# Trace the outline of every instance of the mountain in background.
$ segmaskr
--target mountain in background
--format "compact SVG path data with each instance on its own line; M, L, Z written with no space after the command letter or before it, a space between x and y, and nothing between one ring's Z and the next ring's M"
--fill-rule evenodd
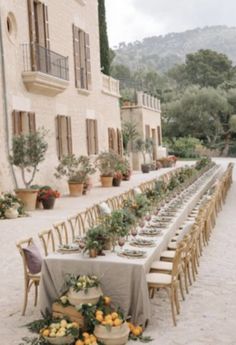
M186 54L193 53L201 49L211 49L220 53L224 53L232 60L234 65L236 64L236 27L218 26L212 26L210 27L198 28L180 33L171 33L164 36L155 36L143 39L143 41L136 41L133 43L120 43L118 48L115 51L116 56L113 63L116 64L123 64L127 66L132 70L143 69L147 70L154 69L160 72L165 72L176 64L184 62Z

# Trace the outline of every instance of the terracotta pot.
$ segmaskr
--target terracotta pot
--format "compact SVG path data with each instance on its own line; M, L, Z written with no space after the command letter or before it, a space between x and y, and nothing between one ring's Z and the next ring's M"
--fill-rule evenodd
M121 179L115 178L113 178L112 185L116 187L119 187L121 183Z
M102 187L112 187L113 177L111 176L101 176L101 181Z
M95 249L90 249L89 252L89 257L92 258L96 258L97 256L97 250Z
M48 199L44 199L42 200L42 204L44 209L53 209L54 207L55 201L55 197L49 197Z
M109 330L106 326L100 325L95 326L94 334L97 338L100 341L106 345L125 345L128 341L128 339L130 331L127 322L124 322L121 326L112 327Z
M15 192L17 197L23 201L24 205L24 209L27 211L31 211L35 210L36 206L36 202L38 193L38 190L34 189L16 189Z
M149 164L142 164L141 167L142 172L145 173L149 173L150 172L150 168Z
M68 182L70 194L70 196L75 197L82 196L83 192L84 185L82 184L84 183Z
M94 287L87 289L87 291L81 291L77 292L72 289L74 288L70 288L67 294L69 301L72 305L89 304L87 303L95 304L97 303L101 295L102 296L103 295L102 291L100 287Z

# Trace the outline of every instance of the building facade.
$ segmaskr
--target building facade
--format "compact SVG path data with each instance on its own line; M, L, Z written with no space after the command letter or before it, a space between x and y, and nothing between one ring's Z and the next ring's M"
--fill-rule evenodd
M136 102L129 105L124 105L121 109L121 115L122 121L130 121L135 124L139 137L144 140L148 139L152 139L153 145L153 151L151 157L147 153L147 161L153 161L166 155L166 150L162 146L162 138L161 115L161 105L158 99L147 94L142 92L137 92ZM136 153L134 148L131 147L131 159L134 170L140 170L142 162L142 156L140 153Z
M15 186L12 172L8 160L10 146L13 135L36 130L43 127L48 131L47 135L48 149L45 160L41 165L34 183L58 185L54 175L54 169L63 155L71 154L96 156L99 151L106 150L111 146L111 132L115 151L121 150L121 128L119 98L119 85L118 81L102 74L100 67L99 29L98 16L98 5L96 0L0 0L1 38L0 92L2 101L0 105L0 191L12 190ZM20 187L22 183L18 175L16 176Z

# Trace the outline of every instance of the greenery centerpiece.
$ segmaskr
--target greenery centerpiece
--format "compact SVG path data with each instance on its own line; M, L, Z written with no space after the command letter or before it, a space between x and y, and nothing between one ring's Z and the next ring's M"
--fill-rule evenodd
M108 239L109 239L107 232L105 228L104 223L102 220L100 224L91 228L87 231L86 236L84 240L85 243L85 247L84 252L89 251L90 258L91 257L95 257L98 255L104 255L102 250L106 249Z
M0 194L0 219L4 219L5 218L10 219L14 219L18 217L19 215L23 215L24 213L24 205L22 201L15 195L11 193L2 193L4 194Z
M42 130L30 133L18 135L13 137L12 146L12 153L10 156L10 160L11 164L19 168L21 174L22 180L25 186L25 189L16 189L16 193L18 197L22 200L27 211L31 211L35 209L37 196L38 191L30 188L33 181L38 170L39 164L44 161L46 152L48 147L46 140L45 142L46 131Z
M86 182L89 176L95 172L95 170L92 165L89 157L85 156L81 156L77 157L73 154L72 155L64 156L61 160L59 164L56 168L55 176L58 178L66 177L68 182L69 187L71 196L81 196L83 192L84 185Z

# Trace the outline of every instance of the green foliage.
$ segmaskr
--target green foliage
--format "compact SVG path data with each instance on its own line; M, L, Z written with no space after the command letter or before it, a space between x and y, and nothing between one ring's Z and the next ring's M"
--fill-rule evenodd
M106 228L107 236L113 238L124 237L128 235L130 227L131 218L128 218L128 216L127 212L124 212L123 209L119 209L112 212L111 215L105 217L104 220L104 227Z
M198 154L196 150L197 146L201 145L201 144L200 140L195 138L189 137L181 137L183 138L174 139L172 143L170 143L169 150L170 153L182 158L197 158L198 156Z
M5 211L10 208L16 208L19 213L19 215L23 215L24 213L24 206L23 202L14 195L15 194L9 193L3 193L5 194L0 194L0 219L4 219L5 217Z
M215 88L224 82L230 80L233 74L232 63L226 55L208 49L204 50L202 49L197 52L186 56L186 63L185 65L187 78L190 84L196 84L202 87L213 87Z
M20 169L22 178L26 188L29 188L34 179L36 173L38 169L39 164L44 161L46 152L48 147L48 145L45 139L47 132L43 130L40 130L33 133L23 134L13 137L12 144L12 153L10 156L10 162L14 165ZM27 174L30 175L27 180Z
M66 285L68 289L71 288L76 292L83 291L86 293L88 293L88 289L90 288L97 287L101 284L100 283L99 279L95 276L89 276L91 275L83 276L76 276L72 274L68 274L66 280Z
M100 153L96 159L95 164L98 169L100 172L101 176L113 176L116 170L117 162L118 160L119 162L120 157L117 153L110 151L111 152L104 151Z
M98 0L98 7L99 23L99 27L100 47L100 52L101 66L102 70L106 75L110 75L110 70L111 54L109 49L109 45L107 32L106 15L105 4L105 0Z
M143 163L146 164L146 153L148 153L150 155L152 153L153 145L153 140L151 138L147 138L146 140L141 139L143 138L138 138L135 142L135 149L137 152L141 152L141 153L143 157Z
M92 249L96 249L98 252L103 250L105 245L106 241L108 238L107 230L104 225L104 221L102 219L100 224L89 229L86 234L85 241L85 251Z
M89 175L93 174L96 171L92 165L90 158L91 157L83 156L77 157L73 154L74 155L63 156L59 164L56 168L56 172L55 174L56 178L62 178L63 176L67 177L68 181L70 182L85 183Z
M125 152L128 153L129 145L131 145L134 140L138 137L137 125L135 122L131 121L123 121L122 124L122 129L123 147Z

